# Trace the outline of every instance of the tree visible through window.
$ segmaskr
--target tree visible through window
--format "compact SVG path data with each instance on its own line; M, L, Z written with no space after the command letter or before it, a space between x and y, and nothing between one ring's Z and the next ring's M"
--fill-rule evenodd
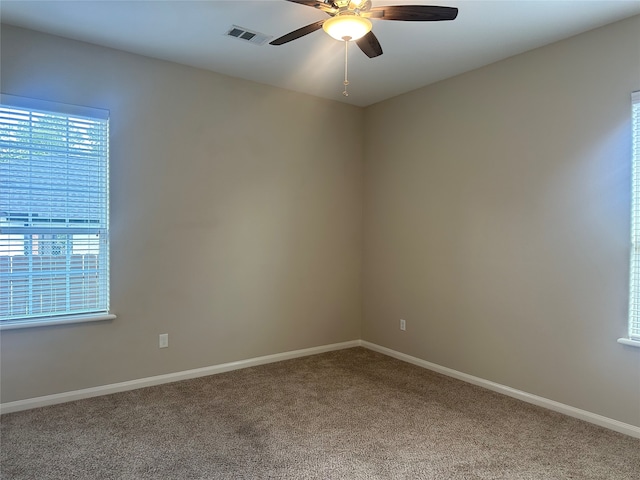
M109 308L108 176L108 113L102 110L43 102L3 94L0 106L0 322L20 322L46 318L54 320L72 315L107 313Z

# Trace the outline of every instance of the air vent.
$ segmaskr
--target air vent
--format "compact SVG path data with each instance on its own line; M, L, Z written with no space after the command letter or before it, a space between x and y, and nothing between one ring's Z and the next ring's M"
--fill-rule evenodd
M226 33L226 35L241 40L257 45L262 45L273 37L257 32L235 25L233 25Z

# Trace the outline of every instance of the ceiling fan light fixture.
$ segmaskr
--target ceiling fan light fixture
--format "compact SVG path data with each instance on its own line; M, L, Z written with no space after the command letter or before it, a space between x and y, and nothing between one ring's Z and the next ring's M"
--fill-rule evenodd
M346 14L344 15L337 15L327 20L323 24L323 28L326 33L337 40L346 41L356 40L364 36L371 30L372 26L371 22L366 18L351 14Z

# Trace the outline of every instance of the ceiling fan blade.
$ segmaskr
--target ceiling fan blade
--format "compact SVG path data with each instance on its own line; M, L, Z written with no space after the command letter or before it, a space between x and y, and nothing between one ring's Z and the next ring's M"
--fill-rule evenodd
M325 21L324 19L298 29L289 33L270 42L270 45L282 45L304 36L322 28L322 26Z
M382 55L383 52L380 44L376 36L370 31L364 36L357 40L356 39L356 43L361 50L370 58L373 58Z
M399 6L391 6L373 7L365 16L372 18L386 20L409 21L440 21L453 20L457 17L458 9L453 7L418 5L401 5Z
M285 0L287 1L319 9L328 13L332 14L337 13L338 9L336 8L331 0L327 1L319 0Z

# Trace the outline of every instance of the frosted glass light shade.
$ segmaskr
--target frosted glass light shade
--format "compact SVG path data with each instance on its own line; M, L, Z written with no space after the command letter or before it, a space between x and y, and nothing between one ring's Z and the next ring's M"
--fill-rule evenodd
M371 22L367 19L356 15L339 15L326 20L323 24L324 31L337 40L345 41L345 37L349 40L356 40L364 36L371 30L372 26Z

